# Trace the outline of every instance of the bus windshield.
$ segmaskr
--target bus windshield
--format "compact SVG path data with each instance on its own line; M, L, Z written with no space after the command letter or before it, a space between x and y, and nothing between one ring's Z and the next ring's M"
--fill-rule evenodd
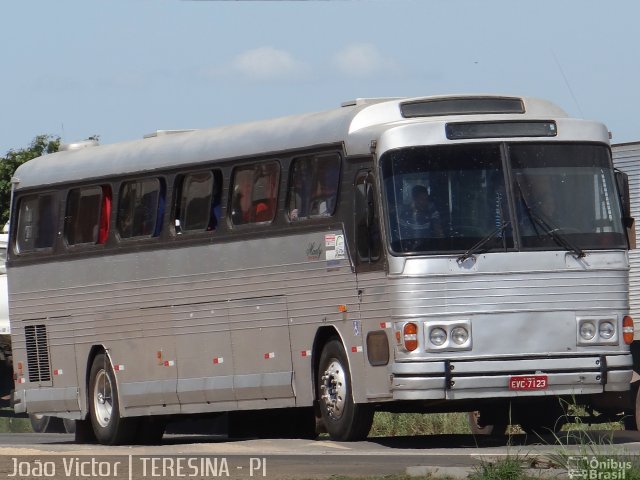
M608 149L600 145L545 143L510 144L505 146L497 143L426 147L413 147L391 151L382 156L381 165L391 248L393 252L403 254L439 253L467 251L479 243L483 251L514 249L517 244L521 250L569 250L625 248L626 242ZM506 180L504 166L508 161L511 177ZM520 241L514 240L517 233Z

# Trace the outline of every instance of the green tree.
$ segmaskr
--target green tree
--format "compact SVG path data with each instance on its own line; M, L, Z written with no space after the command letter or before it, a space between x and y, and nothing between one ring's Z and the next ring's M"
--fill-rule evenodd
M0 157L0 228L5 225L9 218L9 214L11 197L11 180L15 171L20 165L32 159L40 156L58 151L60 144L60 138L49 135L37 135L28 147L17 150L10 149L4 157Z

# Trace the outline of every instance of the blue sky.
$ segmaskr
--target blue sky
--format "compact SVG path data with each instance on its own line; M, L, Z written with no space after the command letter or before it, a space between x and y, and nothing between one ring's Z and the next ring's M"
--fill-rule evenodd
M543 97L558 104L572 115L604 122L613 133L613 142L640 141L640 122L636 111L640 106L640 36L637 29L640 5L637 0L345 0L321 1L34 0L6 0L0 7L0 156L12 148L24 148L37 134L53 134L65 141L81 140L97 133L102 144L134 139L159 129L203 128L337 107L344 101L358 97L409 96L455 93L502 93Z

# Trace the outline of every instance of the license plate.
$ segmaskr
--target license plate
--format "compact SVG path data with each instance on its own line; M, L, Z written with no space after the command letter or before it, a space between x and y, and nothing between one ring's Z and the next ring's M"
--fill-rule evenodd
M548 375L524 375L522 376L511 376L509 380L509 390L543 390L547 388L548 384Z

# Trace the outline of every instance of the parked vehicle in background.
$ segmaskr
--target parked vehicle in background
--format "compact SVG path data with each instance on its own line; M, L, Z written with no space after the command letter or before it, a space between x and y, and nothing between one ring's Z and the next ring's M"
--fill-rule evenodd
M8 239L7 233L0 233L0 405L5 407L10 405L10 396L13 389L13 367L11 343L11 329L9 319L6 266L5 267Z
M356 100L330 111L214 129L158 133L141 140L119 144L69 149L27 162L15 171L8 264L17 411L75 420L78 441L94 437L103 444L159 441L167 421L177 416L228 413L230 432L315 437L317 416L332 439L347 441L367 437L375 410L406 412L478 411L477 425L503 432L510 420L533 432L557 428L564 413L558 399L577 402L614 419L622 412L632 373L632 320L629 314L626 214L614 173L606 126L596 122L574 119L553 104L534 98L484 95Z
M634 320L634 341L631 345L631 350L633 357L634 372L631 391L632 399L626 422L628 428L637 429L640 424L640 298L640 251L634 241L629 252L630 273L629 278L629 292L630 314ZM630 201L629 208L629 216L635 219L634 223L627 226L633 233L629 236L635 240L638 236L638 225L640 221L640 142L632 142L612 145L612 153L614 166L626 175L628 179L627 184L622 187L629 192Z

